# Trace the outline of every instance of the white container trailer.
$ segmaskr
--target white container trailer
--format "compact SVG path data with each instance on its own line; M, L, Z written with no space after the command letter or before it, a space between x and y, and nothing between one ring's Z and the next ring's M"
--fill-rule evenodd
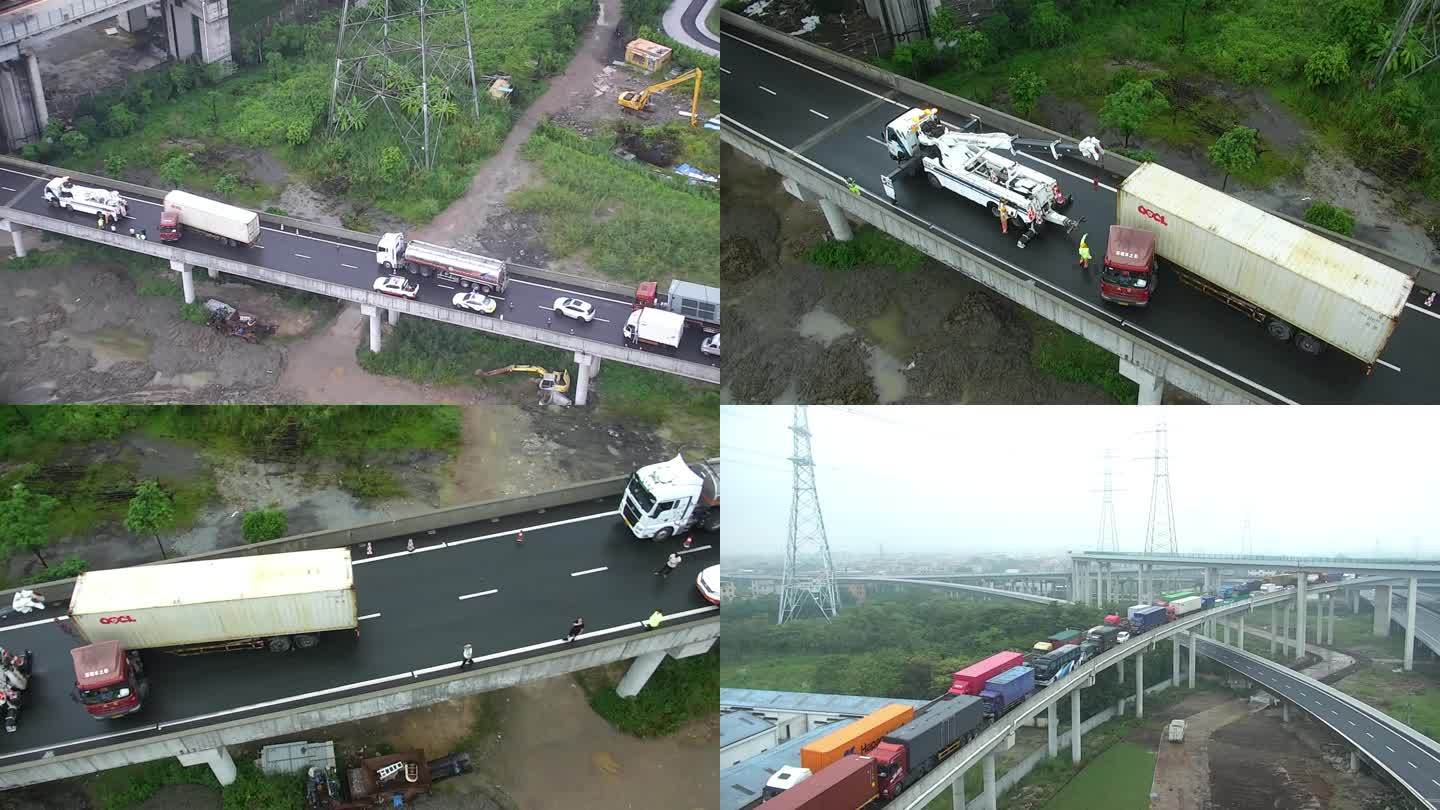
M1175 615L1177 617L1199 610L1203 607L1203 599L1199 596L1193 596L1173 601L1169 603L1174 609Z
M1395 328L1413 286L1412 278L1357 252L1157 164L1146 163L1125 179L1117 196L1117 224L1155 233L1157 254L1177 266L1181 278L1264 324L1272 338L1294 341L1300 350L1317 354L1326 343L1371 365L1377 360Z
M682 315L657 308L647 307L633 310L622 331L626 340L637 343L656 346L664 346L677 350L680 344L686 320Z
M465 289L475 289L487 294L500 295L508 287L508 265L504 261L431 243L408 240L403 232L391 232L383 235L377 244L376 255L377 264L390 272L403 271L423 277L435 276L440 279L453 282Z
M236 641L300 636L335 630L353 630L357 625L357 605L349 549L333 549L97 571L80 574L70 601L69 617L88 642L117 641L132 650L223 644Z
M227 243L253 244L260 234L259 214L252 211L178 190L174 190L165 195L160 234L162 241L174 241L181 236L181 227L200 231L211 237Z

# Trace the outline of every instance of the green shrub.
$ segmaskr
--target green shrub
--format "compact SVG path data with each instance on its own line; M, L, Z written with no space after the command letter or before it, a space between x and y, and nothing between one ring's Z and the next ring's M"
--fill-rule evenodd
M119 179L121 175L128 164L127 158L120 154L113 153L106 156L104 160L105 171L108 176Z
M921 80L930 76L942 68L945 61L929 39L905 43L896 47L891 54L890 59L896 70L903 75L913 79Z
M1337 84L1348 77L1350 70L1348 50L1345 45L1337 42L1317 48L1306 61L1304 69L1306 80L1312 88Z
M207 325L209 322L209 312L205 309L204 304L194 303L181 304L180 313L182 320L201 325Z
M1033 112L1040 98L1047 91L1047 83L1044 79L1029 69L1021 69L1016 75L1009 78L1008 86L1012 106L1018 115L1023 118L1028 118Z
M1384 8L1381 0L1327 0L1322 5L1327 29L1332 39L1345 42L1350 51L1357 54L1361 51L1377 25L1384 25Z
M75 557L71 557L56 565L52 565L40 571L25 578L21 581L21 585L35 585L56 580L66 579L76 577L88 570L88 564L85 560Z
M139 117L123 103L119 103L110 107L107 117L106 128L111 135L118 137L127 135L135 129L139 121Z
M60 140L61 145L68 151L77 156L83 156L89 151L90 143L90 139L82 132L77 130L68 132L63 135Z
M198 168L190 156L183 154L175 154L162 164L158 174L172 186L178 187L198 172Z
M1029 43L1032 47L1043 48L1059 45L1070 31L1072 25L1069 19L1058 10L1053 0L1042 0L1033 7L1026 30Z
M1307 222L1345 236L1353 236L1354 228L1354 218L1353 213L1344 208L1323 202L1315 202L1306 210L1303 219Z
M824 268L834 270L851 270L864 267L880 267L902 272L912 272L919 269L926 260L926 255L872 227L866 226L855 230L854 238L849 241L836 241L828 240L813 247L809 255L810 261Z
M271 508L245 512L242 523L242 535L247 543L257 543L276 539L285 535L288 528L288 521L286 513L282 509Z

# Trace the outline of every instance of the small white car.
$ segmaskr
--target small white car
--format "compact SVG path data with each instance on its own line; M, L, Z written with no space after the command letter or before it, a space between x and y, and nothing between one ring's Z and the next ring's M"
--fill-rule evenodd
M497 300L476 292L461 292L452 297L452 303L455 307L482 314L492 314L497 308Z
M554 300L553 310L558 313L574 319L581 320L587 323L593 321L595 314L594 306L589 303L579 299L567 297L561 297Z
M704 355L720 357L720 334L715 334L705 339L701 345L700 350Z
M1122 631L1117 634L1116 639L1116 643L1123 643L1128 642L1130 638L1130 634L1126 631Z
M399 276L384 276L376 279L373 284L373 291L414 300L418 295L419 284Z
M712 605L718 605L720 601L720 565L715 565L706 568L698 575L696 580L697 588L703 598Z

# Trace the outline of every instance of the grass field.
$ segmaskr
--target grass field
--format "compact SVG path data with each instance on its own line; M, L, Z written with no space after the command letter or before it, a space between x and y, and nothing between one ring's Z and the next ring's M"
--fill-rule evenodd
M1026 310L1021 310L1031 324L1033 339L1030 355L1031 366L1067 382L1088 383L1101 388L1118 402L1124 404L1134 403L1138 396L1138 385L1120 374L1116 357L1108 351L1057 325Z
M1393 672L1390 665L1377 664L1357 671L1337 683L1337 688L1375 707L1432 738L1440 737L1440 686L1437 682L1437 673L1416 671L1408 673Z
M1148 795L1153 779L1156 754L1136 744L1128 742L1119 742L1112 746L1077 775L1045 806L1046 810L1095 810L1100 807L1109 810L1141 810L1149 807Z

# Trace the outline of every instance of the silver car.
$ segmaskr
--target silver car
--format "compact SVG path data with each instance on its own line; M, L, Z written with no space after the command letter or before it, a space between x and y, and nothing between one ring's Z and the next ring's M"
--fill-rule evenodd
M497 308L497 300L476 292L462 292L453 296L452 303L455 307L481 314L492 314Z

